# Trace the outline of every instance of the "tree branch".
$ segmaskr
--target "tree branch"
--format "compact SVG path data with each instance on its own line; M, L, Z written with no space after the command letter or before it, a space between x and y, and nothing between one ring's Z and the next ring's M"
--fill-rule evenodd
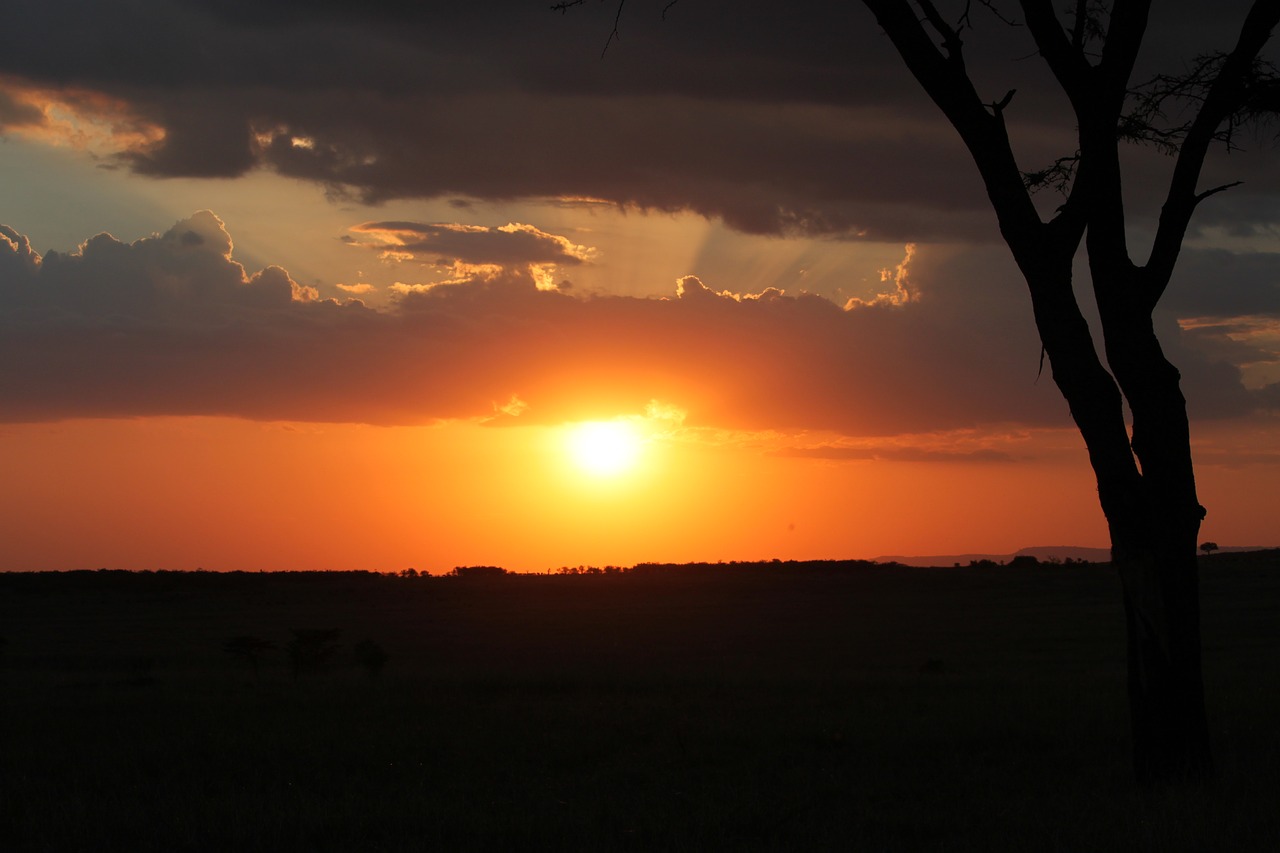
M626 0L619 0L612 29L606 41L601 53L601 59L605 56L610 45L613 41L619 39L619 25L623 10Z
M1280 0L1255 0L1246 17L1235 46L1225 59L1186 135L1177 159L1146 269L1147 291L1144 295L1149 307L1153 309L1167 288L1193 213L1200 202L1228 186L1197 194L1196 189L1208 148L1217 135L1221 125L1246 106L1249 89L1247 84L1258 56L1280 21Z
M1238 180L1226 184L1217 186L1199 193L1195 197L1195 203L1197 204L1211 196L1243 184L1243 181Z
M1084 55L1082 46L1076 46L1066 35L1050 0L1021 0L1021 6L1029 29L1041 54L1079 116L1090 102L1088 85L1091 68Z
M959 50L958 33L939 16L932 0L922 0L919 7L924 10L924 22L907 0L863 0L922 87L956 129L978 168L998 218L1002 234L1016 254L1025 261L1044 250L1044 226L1024 185L1010 143L1001 110L1009 101L985 105L954 51L943 52L948 38L954 39L954 49ZM944 37L944 48L939 46L926 30L926 24Z
M605 56L611 44L616 40L620 40L619 26L626 0L619 0L612 28L607 38L601 53L601 59ZM549 6L552 11L560 11L563 15L571 8L585 4L585 0L561 0ZM662 10L663 19L668 9L675 5L678 0L670 0Z
M1095 97L1101 97L1109 110L1113 110L1117 116L1121 112L1139 49L1147 27L1151 0L1116 0L1112 11L1100 61L1097 67L1099 82Z
M963 65L963 58L962 51L963 43L959 36L959 30L947 24L939 12L932 0L917 0L928 22L942 38L944 47L949 59L958 65Z

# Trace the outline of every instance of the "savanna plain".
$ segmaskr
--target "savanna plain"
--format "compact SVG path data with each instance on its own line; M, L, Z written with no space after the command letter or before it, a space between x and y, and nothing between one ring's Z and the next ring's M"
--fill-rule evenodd
M1201 558L1207 691L1218 772L1209 787L1140 789L1130 774L1120 583L1107 564L919 568L863 563L784 563L659 567L581 574L415 577L352 573L1 573L0 835L5 850L562 850L1243 851L1280 850L1280 550Z

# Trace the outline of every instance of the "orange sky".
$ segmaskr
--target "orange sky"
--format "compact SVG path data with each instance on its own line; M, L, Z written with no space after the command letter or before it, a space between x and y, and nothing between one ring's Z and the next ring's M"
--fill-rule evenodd
M642 561L874 557L889 554L1007 553L1029 544L1105 545L1105 529L1094 501L1091 477L1072 431L1064 430L1017 441L1020 462L959 462L815 459L776 455L786 436L725 434L654 423L634 469L604 479L581 471L565 448L562 427L496 427L465 423L418 427L262 423L220 418L150 418L3 426L8 485L0 497L6 568L347 569L446 571L456 565L491 564L535 572L564 565L629 565ZM1219 540L1257 543L1269 528L1278 490L1269 472L1225 462L1201 467L1202 498L1213 510L1204 530Z
M670 22L636 16L603 63L592 15L559 17L535 3L391 19L374 9L335 7L316 19L294 6L145 1L118 13L50 0L0 40L0 570L89 568L442 570L485 562L523 570L639 562L1011 552L1032 545L1106 546L1106 533L1083 448L1041 358L1028 300L964 152L868 21L800 19L766 3L728 34L709 4L682 3ZM1275 545L1280 484L1280 167L1266 150L1211 156L1205 183L1246 182L1206 203L1155 322L1189 400L1202 501L1210 510L1202 535L1224 545ZM1069 132L1032 64L1002 61L1028 52L1004 42L976 55L981 80L1014 78L1021 94L1006 113L1025 163L1052 162ZM625 423L637 436L633 462L606 476L582 469L566 442L583 421ZM1148 237L1170 163L1157 153L1127 152L1134 243ZM1157 16L1144 70L1216 42L1219 26ZM20 38L74 13L83 24L67 44ZM975 27L974 38L1017 39L1016 31Z

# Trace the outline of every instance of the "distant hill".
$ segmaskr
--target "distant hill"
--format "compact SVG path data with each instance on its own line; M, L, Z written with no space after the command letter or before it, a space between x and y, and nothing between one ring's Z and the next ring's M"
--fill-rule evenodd
M1034 546L1021 549L1011 554L972 553L966 554L914 556L890 555L873 558L876 563L894 562L911 566L938 566L967 565L972 561L987 560L998 563L1006 563L1018 556L1032 556L1041 561L1055 560L1063 562L1067 560L1104 563L1111 561L1109 548L1100 548L1077 546ZM1223 546L1214 553L1241 552L1267 550L1267 546Z

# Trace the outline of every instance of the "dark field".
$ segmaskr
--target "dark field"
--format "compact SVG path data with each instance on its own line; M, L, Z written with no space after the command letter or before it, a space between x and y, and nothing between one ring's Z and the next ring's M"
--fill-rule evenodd
M1210 789L1141 791L1130 782L1119 583L1106 565L934 569L782 565L607 575L408 579L355 574L0 574L0 635L6 639L0 676L0 848L7 850L976 850L1280 850L1280 551L1202 558L1208 692L1219 774ZM293 675L286 647L295 628L341 629L333 660ZM275 642L258 669L223 649L237 635ZM370 638L390 655L380 675L361 665L353 648Z

